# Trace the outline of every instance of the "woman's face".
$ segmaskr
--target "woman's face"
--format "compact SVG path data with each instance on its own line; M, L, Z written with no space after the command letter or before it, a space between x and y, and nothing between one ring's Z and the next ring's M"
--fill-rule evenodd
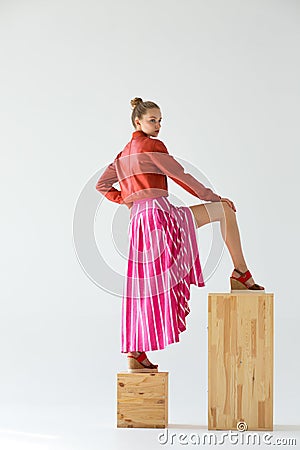
M141 119L136 118L135 120L136 126L136 130L139 131L141 130L149 136L156 137L158 134L161 127L161 122L162 118L161 116L161 112L159 108L152 108L147 110L147 113L143 115Z

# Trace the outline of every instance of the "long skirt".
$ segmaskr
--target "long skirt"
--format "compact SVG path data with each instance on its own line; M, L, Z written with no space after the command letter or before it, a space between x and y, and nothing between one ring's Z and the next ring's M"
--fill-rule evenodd
M196 232L196 223L191 209L186 206L175 206L165 197L156 197L135 201L130 211L128 262L122 301L121 326L121 352L140 351L149 351L163 349L168 345L179 341L179 334L186 329L186 317L190 311L189 304L191 284L201 287L205 285L200 262Z

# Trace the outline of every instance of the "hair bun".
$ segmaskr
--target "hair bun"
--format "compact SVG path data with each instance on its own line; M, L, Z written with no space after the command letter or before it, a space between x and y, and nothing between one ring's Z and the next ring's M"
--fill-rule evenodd
M133 109L140 103L144 103L143 102L142 98L135 97L135 98L130 101L130 103Z

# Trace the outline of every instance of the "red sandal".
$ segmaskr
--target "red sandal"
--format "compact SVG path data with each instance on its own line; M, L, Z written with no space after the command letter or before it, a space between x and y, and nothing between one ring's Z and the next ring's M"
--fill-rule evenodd
M147 357L145 353L146 352L142 352L136 357L132 355L127 355L128 361L128 372L132 373L143 372L158 372L158 365L151 364L150 366L143 364L143 362Z
M264 287L261 286L257 284L250 281L249 281L252 276L249 270L243 273L236 269L235 268L230 278L231 290L231 292L238 292L240 291L244 293L246 291L257 291L264 292ZM234 272L236 272L241 275L239 276L235 276Z

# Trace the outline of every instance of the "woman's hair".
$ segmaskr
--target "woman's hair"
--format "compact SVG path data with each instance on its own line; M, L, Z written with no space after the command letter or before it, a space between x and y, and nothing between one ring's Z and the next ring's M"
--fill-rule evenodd
M146 114L148 109L154 108L158 108L159 110L159 106L155 103L151 101L144 101L140 98L136 97L132 99L130 103L133 109L131 117L132 123L134 127L136 127L135 123L135 119L136 117L140 119L142 118L142 116Z

